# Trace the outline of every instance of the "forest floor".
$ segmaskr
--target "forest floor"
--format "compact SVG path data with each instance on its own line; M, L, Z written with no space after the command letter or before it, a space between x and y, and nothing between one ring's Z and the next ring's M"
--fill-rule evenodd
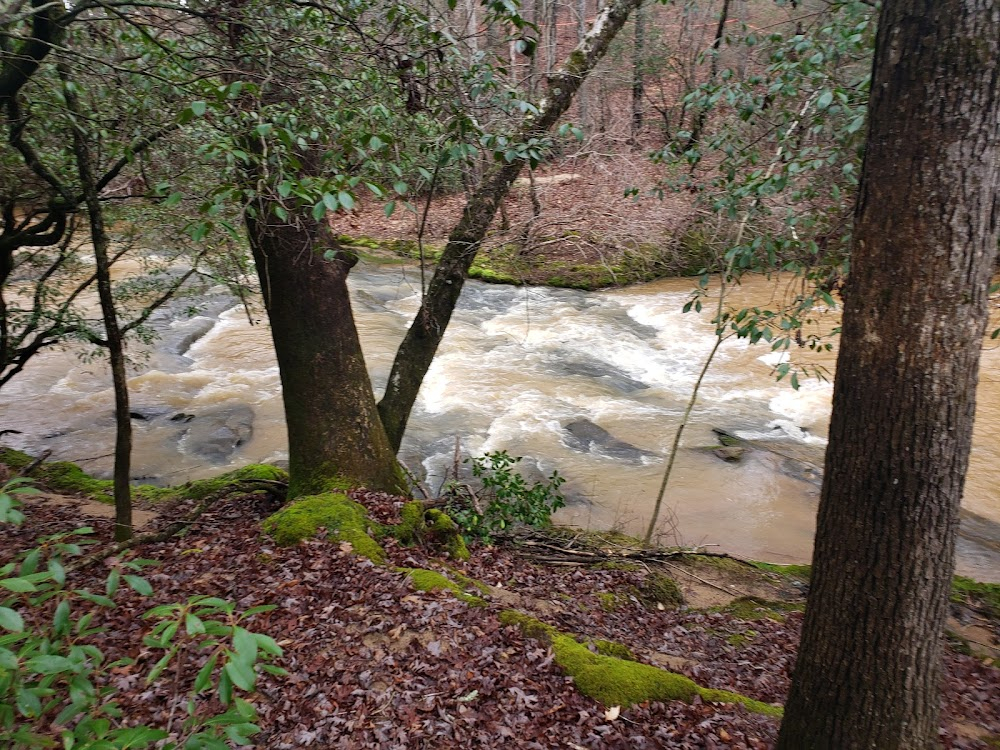
M155 590L151 598L123 591L117 608L97 614L106 631L95 639L110 659L126 657L132 662L114 669L109 679L128 722L164 727L184 714L185 691L169 679L148 687L144 678L161 654L141 643L152 625L140 615L150 607L202 594L233 600L241 609L269 603L277 608L254 617L247 627L274 637L285 651L279 662L287 677L263 676L252 697L262 731L253 739L257 748L272 748L770 748L775 742L779 720L733 704L695 701L648 702L615 711L582 694L558 665L550 646L501 621L504 611L518 610L592 647L603 639L627 648L635 660L688 676L701 686L733 691L770 705L784 702L797 645L805 586L793 570L771 572L728 558L693 556L626 558L635 551L622 537L588 537L570 532L526 544L473 547L470 561L456 562L419 547L405 547L389 537L382 540L388 564L374 564L334 538L319 538L283 549L262 533L259 522L277 509L279 500L259 495L231 495L211 506L185 534L126 553L159 561L144 574ZM976 640L945 648L941 735L946 748L996 748L1000 731L1000 676L996 650L997 622L967 602L953 604L953 624L978 627ZM72 499L41 496L28 503L23 527L0 527L0 565L40 537L90 524L101 542L110 541L111 526L103 507ZM381 523L397 523L403 499L360 491L352 494ZM435 570L454 582L454 589L420 590L401 568ZM146 532L186 515L194 503L146 508ZM114 557L77 572L70 585L101 589ZM676 580L685 603L671 606L649 592L657 574ZM601 565L566 564L589 555Z

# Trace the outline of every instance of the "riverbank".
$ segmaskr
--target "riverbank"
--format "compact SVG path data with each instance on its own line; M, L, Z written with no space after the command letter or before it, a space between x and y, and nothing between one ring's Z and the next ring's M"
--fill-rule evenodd
M660 245L646 244L602 249L600 241L592 240L581 249L576 242L579 238L575 235L561 238L546 238L545 243L548 247L545 253L526 250L515 243L491 246L479 252L469 271L469 277L483 282L520 286L527 285L588 291L626 286L668 278L692 276L713 268L714 260L709 248L698 245L696 237L688 236L664 241ZM340 234L338 240L342 246L375 263L391 263L399 260L429 263L429 274L445 248L443 240L420 242L410 239L378 238Z
M279 492L235 486L222 491L184 535L149 543L73 574L72 586L99 585L110 563L142 557L160 561L145 574L155 589L151 598L125 592L114 611L92 607L109 630L101 639L107 657L133 659L112 683L129 722L163 723L184 701L170 685L147 687L142 679L159 656L141 643L150 624L139 616L145 609L200 594L235 600L241 609L264 604L278 607L254 617L247 626L274 638L284 652L278 663L290 673L286 677L263 676L250 699L259 713L256 747L446 747L459 745L544 747L710 747L767 748L773 746L798 636L808 569L753 565L730 558L638 549L627 537L565 531L497 546L472 547L470 560L455 560L434 546L404 545L388 533L371 537L381 550L378 561L364 556L331 525L314 538L283 548L261 530L261 522L280 508ZM946 650L942 736L948 748L990 748L1000 735L1000 707L991 699L1000 689L995 647L953 632ZM0 565L39 537L91 524L100 543L111 542L111 521L91 515L90 506L42 499L29 503L23 528L0 527ZM996 630L997 603L967 584L955 590L953 622ZM358 491L350 496L366 508L372 529L399 525L405 499ZM152 535L202 503L182 493L167 504L144 501L144 509L156 515L145 530Z

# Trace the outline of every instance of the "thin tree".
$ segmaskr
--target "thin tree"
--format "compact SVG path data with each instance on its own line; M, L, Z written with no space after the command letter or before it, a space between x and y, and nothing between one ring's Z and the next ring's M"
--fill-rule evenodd
M851 273L844 292L843 326L810 589L800 649L778 745L781 750L828 749L922 750L937 747L941 641L951 580L960 503L971 443L980 352L987 319L987 292L996 254L1000 199L1000 6L996 0L884 0L878 29L866 152L856 209Z

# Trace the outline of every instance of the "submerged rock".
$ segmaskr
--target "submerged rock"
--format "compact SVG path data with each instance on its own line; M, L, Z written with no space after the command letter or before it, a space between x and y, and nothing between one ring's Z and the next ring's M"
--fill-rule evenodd
M188 427L181 441L181 445L186 452L199 456L211 462L220 464L228 462L236 449L250 440L253 434L254 412L248 405L239 404L202 412L189 421Z
M645 457L655 458L659 455L642 449L616 438L603 428L587 419L579 419L568 424L563 428L567 434L564 441L569 447L584 452L590 452L612 458L638 463Z

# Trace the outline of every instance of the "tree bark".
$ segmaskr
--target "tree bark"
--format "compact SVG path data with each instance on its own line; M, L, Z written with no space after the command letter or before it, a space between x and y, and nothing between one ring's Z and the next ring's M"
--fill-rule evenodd
M521 159L491 167L464 208L462 217L451 234L414 321L397 351L384 396L377 407L394 452L398 451L408 419L425 375L441 341L479 247L502 201L524 165ZM608 5L595 20L592 28L559 69L548 77L547 96L540 102L537 116L529 115L516 140L523 142L546 133L567 110L584 79L603 57L612 41L641 0L617 0Z
M987 292L997 247L1000 171L1000 7L995 0L884 0L874 62L868 143L856 213L851 275L844 296L843 326L809 597L800 649L778 746L782 750L920 750L937 747L941 635L952 577L955 533L971 442L979 359L987 318Z
M644 67L645 45L645 30L647 9L640 3L635 12L635 20L633 54L632 111L632 138L637 140L643 128L644 110L643 102L644 96Z
M248 233L269 319L280 373L289 441L290 498L325 492L346 480L351 485L392 492L406 492L406 485L378 415L374 396L350 303L346 277L357 258L341 250L323 225L301 212L287 222L278 222L266 197L256 201L254 215L247 217Z
M111 281L110 239L106 229L99 193L98 182L88 142L89 134L84 127L77 96L70 86L64 69L59 68L65 84L64 91L67 107L73 119L73 135L74 153L90 227L95 260L97 285L112 376L115 405L116 432L113 475L113 492L115 508L114 540L121 542L133 537L132 505L130 475L132 433L124 338L118 319Z

